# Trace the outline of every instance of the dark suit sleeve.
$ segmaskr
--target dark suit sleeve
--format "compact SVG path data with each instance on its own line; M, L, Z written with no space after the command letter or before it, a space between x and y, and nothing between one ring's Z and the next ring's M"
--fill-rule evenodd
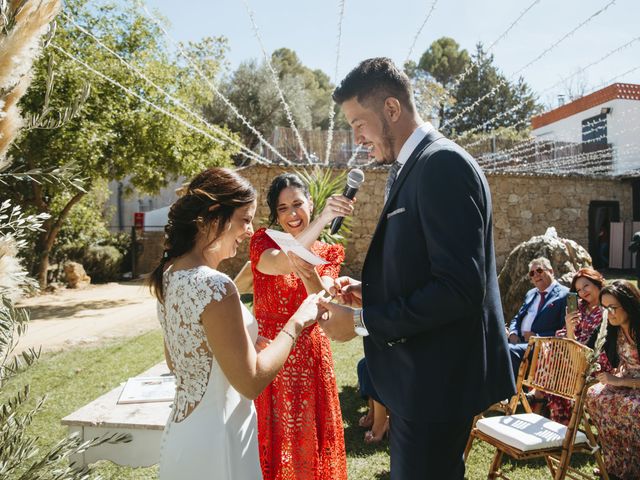
M364 320L373 340L382 342L415 336L464 319L477 319L481 314L486 288L485 263L485 239L487 235L487 201L481 179L471 165L458 153L452 150L442 150L432 154L431 158L415 167L421 169L414 173L420 175L417 193L418 212L414 213L416 222L420 223L427 244L428 264L422 259L417 259L414 268L430 267L432 279L406 296L395 298L388 302L369 305L364 309Z
M520 308L516 314L511 321L509 327L509 333L518 333L518 318L524 313L523 310L524 310L526 306L526 301Z

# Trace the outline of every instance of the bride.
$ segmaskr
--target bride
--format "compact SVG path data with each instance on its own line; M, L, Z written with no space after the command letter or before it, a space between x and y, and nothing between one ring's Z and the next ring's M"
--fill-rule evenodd
M271 382L286 360L300 332L315 322L317 294L309 296L272 341L258 340L256 320L242 303L235 285L228 276L216 270L221 260L235 256L239 245L253 234L252 221L256 208L256 192L248 181L229 169L212 168L201 173L192 180L186 191L171 207L166 231L164 256L150 278L150 286L158 301L158 315L164 334L166 360L176 379L176 391L172 412L163 434L160 459L159 477L164 480L189 479L253 480L261 478L257 441L256 415L252 400Z

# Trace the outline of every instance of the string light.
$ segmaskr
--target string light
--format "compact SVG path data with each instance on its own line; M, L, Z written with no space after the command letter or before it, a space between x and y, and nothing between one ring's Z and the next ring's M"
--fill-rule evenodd
M218 144L224 145L224 142L198 127L191 124L180 117L162 107L157 105L115 80L102 73L67 51L59 45L52 43L51 46L89 71L141 101L152 108L169 117L175 120L187 128L203 135ZM264 163L259 157L249 157L260 163ZM243 156L250 156L245 153L241 152Z
M273 82L290 125L301 149L308 163L313 165L313 162L306 149L300 134L295 124L292 113L286 101L278 79L278 74L272 64L265 48L256 22L254 16L254 14L246 0L242 0L246 9L255 35L258 41L264 57L265 62L271 73Z
M410 47L404 63L405 64L410 60L411 56L419 38L419 37L423 30L425 26L428 22L433 13L438 2L438 0L434 0L424 20L415 35L413 39L412 43Z
M536 63L577 31L582 28L613 5L616 0L610 0L606 5L592 14L548 47L540 54L530 61L524 66L512 74L510 78L513 78ZM468 113L472 111L483 101L493 96L502 87L507 85L508 80L502 76L497 85L492 88L489 92L478 98L469 106L460 111L454 118L446 121L444 126L450 125Z
M509 32L513 29L528 12L542 0L534 0L528 7L524 9L514 21L508 26L506 30L497 37L487 49L486 52L490 53L495 46L507 36ZM438 104L442 103L460 83L464 80L477 64L477 62L471 61L462 73L457 76L450 87L446 89L440 98Z
M211 90L252 133L258 138L259 142L269 149L286 165L292 165L292 163L264 138L264 137L237 109L234 104L229 101L219 90L215 85L186 52L178 42L172 37L158 18L148 10L143 1L140 2L141 7L149 18L157 25L169 41L178 51L188 63L205 82Z
M271 163L268 159L254 152L227 134L221 129L216 126L211 124L199 115L188 108L180 101L154 82L145 74L126 60L119 54L103 43L100 39L80 25L75 20L65 13L61 11L61 15L69 21L78 29L83 33L91 38L102 48L114 56L130 71L134 73L165 96L172 103L222 137L229 142L238 147L248 155L252 157L259 157L263 163Z
M334 83L337 84L341 46L342 32L342 28L345 6L345 0L340 0L339 7L338 29L336 47L336 58L334 76ZM329 103L329 124L327 136L327 143L324 161L325 166L329 165L330 156L333 138L335 110L334 104L332 96L330 96Z

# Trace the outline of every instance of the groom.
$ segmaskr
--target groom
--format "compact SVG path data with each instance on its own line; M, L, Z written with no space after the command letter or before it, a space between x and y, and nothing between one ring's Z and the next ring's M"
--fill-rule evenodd
M333 95L353 129L356 142L366 146L379 163L391 165L385 196L386 200L363 266L362 283L346 277L336 280L340 295L349 306L321 302L328 315L319 323L332 339L347 341L359 335L364 337L365 356L374 386L390 412L391 479L396 480L427 479L463 479L465 470L462 455L474 416L493 403L505 399L515 393L497 281L492 232L492 204L487 181L475 160L459 146L446 139L418 115L408 77L387 58L373 58L362 62L345 77Z

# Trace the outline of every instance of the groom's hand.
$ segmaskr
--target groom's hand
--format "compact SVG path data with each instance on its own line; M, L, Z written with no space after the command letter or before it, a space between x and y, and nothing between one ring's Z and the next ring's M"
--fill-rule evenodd
M331 289L331 293L336 296L337 300L342 303L354 307L362 307L362 284L358 281L346 276L335 279L333 288Z
M357 336L354 329L353 310L351 307L345 306L330 302L330 300L321 297L318 301L318 312L319 310L318 322L328 337L336 341L345 342L351 340Z

